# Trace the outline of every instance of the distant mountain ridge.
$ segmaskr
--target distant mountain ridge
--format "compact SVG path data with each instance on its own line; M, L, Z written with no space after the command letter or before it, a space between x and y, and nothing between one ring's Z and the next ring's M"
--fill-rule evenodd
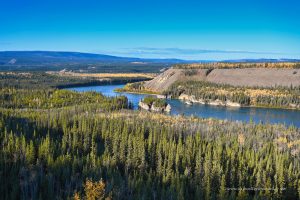
M0 60L1 64L12 64L8 63L13 59L18 60L14 64L26 64L30 63L43 64L47 63L66 62L86 62L90 63L99 62L144 62L175 63L186 62L179 59L147 59L131 57L123 57L101 54L87 53L75 52L71 52L49 51L0 51Z
M13 70L24 71L35 71L56 70L60 70L64 69L77 71L88 72L159 72L163 68L168 67L173 64L178 63L184 63L187 62L179 59L148 59L129 57L121 57L109 55L89 53L73 52L47 51L0 51L0 71L9 71Z
M250 59L228 60L185 60L169 58L171 59L159 59L127 57L122 57L102 54L60 51L0 51L0 70L61 70L63 69L95 72L158 72L163 68L168 67L174 64L200 62L300 62L300 59Z

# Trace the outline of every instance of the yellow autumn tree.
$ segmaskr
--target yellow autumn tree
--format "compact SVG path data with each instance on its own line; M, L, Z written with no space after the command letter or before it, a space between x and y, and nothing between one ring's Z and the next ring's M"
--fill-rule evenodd
M105 184L102 180L102 179L97 182L94 182L88 179L87 179L84 186L85 188L85 199L88 200L96 200L104 199L105 193Z
M93 182L93 181L89 179L88 178L84 184L84 190L85 194L84 199L87 200L100 200L104 199L105 195L105 184L102 180L102 179L97 182ZM81 198L79 193L77 192L75 192L73 198L75 200L80 200Z

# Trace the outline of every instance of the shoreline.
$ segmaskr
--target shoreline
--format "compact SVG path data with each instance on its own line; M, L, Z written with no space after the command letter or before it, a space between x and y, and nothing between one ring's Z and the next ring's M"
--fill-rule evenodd
M245 106L247 105L242 105L238 107L239 106L231 106L217 105L213 105L206 103L201 105L216 106L232 108L258 108L273 109L290 110L296 111L300 111L300 107L298 110L298 108L284 107L269 106L253 105ZM115 92L122 93L138 94L153 95L163 95L160 93L151 93L131 91L120 91L114 90ZM179 100L184 102L185 101L178 98L169 98L172 99ZM194 102L193 103L200 104L202 103Z
M150 93L146 92L142 92L128 91L118 91L118 88L114 90L114 92L121 93L137 94L154 95L160 95L160 93L154 93L148 92Z

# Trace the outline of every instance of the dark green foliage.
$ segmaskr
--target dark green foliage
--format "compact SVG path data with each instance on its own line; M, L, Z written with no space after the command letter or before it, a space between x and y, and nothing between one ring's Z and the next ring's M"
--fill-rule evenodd
M127 83L123 88L118 88L114 90L117 92L127 92L140 93L149 94L153 94L158 93L153 91L147 89L147 88L144 87L144 83L145 83L144 81L140 81L140 82Z
M144 82L137 82L133 83L128 83L126 86L130 85L130 89L131 88L134 90L143 90L143 86Z
M97 104L109 110L114 108L117 106L121 108L128 108L128 101L125 96L121 96L113 98L106 97L99 93L93 92L87 92L81 93L67 90L47 89L42 90L16 89L0 89L0 107L9 108L30 108L41 109L58 108L68 106L86 104Z
M110 196L114 199L252 199L300 199L300 130L294 127L287 127L280 125L249 124L192 118L174 117L158 114L121 109L128 107L127 97L108 98L93 92L82 93L53 89L21 89L10 87L1 89L0 128L0 199L69 199L76 194L84 194L83 184L88 180L96 181L103 180L105 184L105 197ZM156 102L156 98L147 97L145 101ZM256 188L259 190L237 190L240 188ZM236 98L243 99L237 94Z
M214 68L209 68L205 73L206 77L207 76L212 72Z
M242 92L235 92L231 95L230 95L229 99L234 102L240 103L242 105L249 105L251 104L251 100L250 96L249 96Z
M234 102L240 103L241 105L250 106L250 105L257 106L273 107L286 108L300 108L300 87L285 87L263 88L254 87L250 88L242 87L236 87L228 85L222 84L218 84L202 81L187 81L183 82L177 82L170 86L170 88L164 93L167 95L172 95L173 98L178 98L181 94L194 95L196 99L202 99L208 101L212 101L218 99L224 101L228 100ZM250 92L255 93L256 90L259 90L265 93L257 95ZM268 94L276 91L276 95ZM222 91L224 92L217 92Z
M143 89L145 89L143 85L145 82L144 81L140 82L128 83L122 88L119 88L114 91L121 92L136 92L134 91L140 92L145 90Z
M300 170L299 145L289 146L288 142L299 141L299 130L293 127L287 128L280 125L260 125L213 121L197 119L172 118L150 113L141 116L133 112L111 113L96 114L92 111L87 113L88 106L75 107L61 110L56 109L46 112L1 110L0 121L0 130L1 146L0 157L0 199L47 199L72 197L75 191L83 191L82 185L86 178L91 178L96 181L102 178L106 184L106 194L111 193L114 199L151 199L155 198L164 199L225 199L230 196L234 198L245 196L260 199L268 198L281 199L299 199L299 186ZM227 188L252 188L273 188L272 190L248 191L234 191Z
M149 95L150 96L146 96L142 101L144 103L148 104L150 106L154 104L157 107L165 107L166 105L166 100L157 98L157 97Z
M197 74L197 70L193 69L187 69L189 70L185 70L184 73L185 76L192 76Z

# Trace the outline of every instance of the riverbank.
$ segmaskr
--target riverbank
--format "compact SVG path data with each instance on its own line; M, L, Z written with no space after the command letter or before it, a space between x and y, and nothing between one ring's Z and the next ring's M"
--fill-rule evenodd
M141 100L138 105L139 105L139 108L149 111L158 112L162 113L165 112L169 113L171 111L171 107L169 103L168 105L167 103L164 99L160 99L156 97L152 96L147 96Z
M229 85L225 85L212 83L204 81L183 81L181 82L177 82L171 85L167 90L163 92L166 95L170 95L174 98L184 98L181 96L185 96L190 101L202 101L206 102L217 101L222 101L218 103L220 106L228 101L240 104L242 106L257 106L269 108L286 108L300 110L300 87L276 87L270 88L248 87L237 87Z
M263 108L276 109L295 110L300 110L300 106L299 108L287 107L282 107L259 105L243 105L239 103L230 101L231 100L222 101L218 99L214 100L195 99L195 97L194 95L190 95L190 96L185 94L181 94L177 99L181 100L187 103L188 105L188 102L194 103L198 103L204 105L216 106L231 107L243 107L248 108L246 107L253 108Z
M145 90L137 91L133 90L129 90L122 88L118 88L113 91L120 93L124 93L139 94L143 94L148 95L146 94L151 95L162 95L159 93Z
M255 88L234 88L232 87L228 88L228 86L225 87L221 85L218 89L216 84L213 84L213 88L210 88L212 92L206 90L201 92L216 96L221 90L222 96L220 95L221 98L212 99L206 98L207 99L200 98L196 98L195 95L189 95L182 93L180 95L176 95L176 91L174 92L166 91L168 92L161 93L144 89L142 88L143 82L136 82L134 88L132 88L132 84L126 84L123 88L119 88L114 91L119 92L123 92L135 94L142 94L155 95L161 98L169 98L189 101L193 103L199 103L205 105L217 106L232 107L245 107L260 108L281 109L296 110L300 110L300 104L294 104L290 103L289 106L284 106L260 104L255 103L258 97L260 99L266 98L270 99L274 99L279 97L281 101L286 97L281 91L275 89L271 89L261 88L263 89ZM239 101L240 102L233 101L227 97L228 96ZM295 100L300 97L294 96ZM289 98L294 98L291 94ZM207 84L211 87L210 83ZM225 98L227 100L221 100Z

